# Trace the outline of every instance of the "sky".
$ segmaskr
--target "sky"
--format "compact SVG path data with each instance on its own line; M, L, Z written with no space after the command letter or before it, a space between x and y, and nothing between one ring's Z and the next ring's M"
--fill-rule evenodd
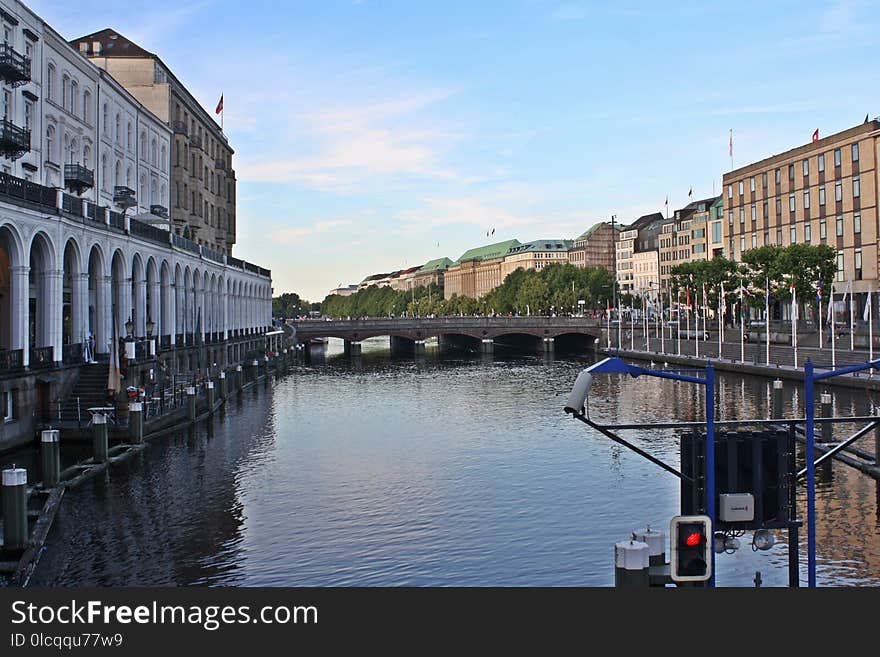
M91 0L31 0L29 6L69 40L110 26L161 58L211 114L223 93L225 131L234 149L238 191L236 256L272 269L274 293L296 292L310 301L322 300L331 288L445 256L455 260L468 248L508 239L573 238L613 214L625 224L646 213L683 207L692 188L694 200L720 193L722 173L730 169L729 130L733 130L733 166L738 167L810 141L814 129L824 137L880 114L877 37L880 3L855 0L706 2L446 1L315 0L311 2L136 0L117 3Z

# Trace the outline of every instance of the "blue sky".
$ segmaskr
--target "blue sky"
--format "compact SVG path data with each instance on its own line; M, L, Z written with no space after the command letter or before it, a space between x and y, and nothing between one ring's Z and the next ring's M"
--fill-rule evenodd
M614 213L623 222L662 208L668 193L671 209L685 205L690 186L696 199L720 191L721 174L730 167L728 139L733 128L735 167L807 142L817 127L823 137L880 114L876 80L879 3L854 0L815 2L560 2L525 0L502 2L384 2L373 0L303 2L138 0L128 2L32 0L31 7L69 39L110 26L159 55L211 113L222 91L225 96L225 129L236 152L234 163L239 182L237 256L272 268L275 292L294 291L318 301L336 284L357 283L369 274L416 265L435 257L457 258L464 250L487 242L486 231L495 229L494 241L573 237Z

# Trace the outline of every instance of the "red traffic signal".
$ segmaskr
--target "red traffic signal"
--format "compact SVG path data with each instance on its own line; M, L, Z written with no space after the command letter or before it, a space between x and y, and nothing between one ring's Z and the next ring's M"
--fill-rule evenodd
M671 579L676 582L691 582L706 581L711 578L713 553L707 537L712 536L711 520L706 516L678 516L672 519L670 527L671 547Z

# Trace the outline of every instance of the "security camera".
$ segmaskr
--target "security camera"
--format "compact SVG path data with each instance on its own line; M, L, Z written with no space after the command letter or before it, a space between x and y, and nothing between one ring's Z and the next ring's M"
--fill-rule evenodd
M578 376L570 393L568 400L564 409L566 413L581 414L585 413L585 407L586 401L593 378L589 371L583 370Z

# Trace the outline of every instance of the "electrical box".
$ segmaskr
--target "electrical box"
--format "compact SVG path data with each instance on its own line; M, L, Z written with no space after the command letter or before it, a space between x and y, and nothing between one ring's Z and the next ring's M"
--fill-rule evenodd
M722 493L719 496L718 518L724 522L752 522L755 516L754 495L750 493Z

